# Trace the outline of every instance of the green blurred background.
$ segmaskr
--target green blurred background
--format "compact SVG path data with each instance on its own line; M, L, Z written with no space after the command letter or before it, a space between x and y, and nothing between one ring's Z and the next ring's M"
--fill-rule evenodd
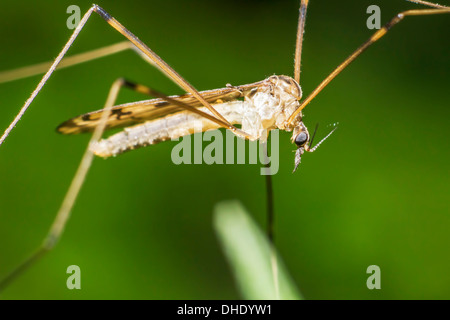
M448 91L450 15L407 18L340 75L305 111L305 121L311 130L318 121L321 125L319 136L327 134L326 124L340 122L339 130L315 153L305 155L298 171L292 175L294 150L288 133L280 133L280 169L274 180L277 246L294 280L307 299L450 299L450 241L448 117L450 112ZM55 249L7 289L2 297L8 299L234 299L240 297L212 226L212 209L218 201L239 198L261 227L265 226L265 179L259 175L260 165L173 165L170 156L174 142L167 142L107 160L95 159L63 237ZM130 51L55 73L47 85L0 150L0 278L7 273L37 247L44 237L58 209L90 136L63 136L55 133L55 126L70 117L100 108L113 81L121 76L171 94L179 94L181 90ZM299 1L101 1L97 2L145 42L199 90L222 87L227 83L238 85L260 80L273 74L293 75L293 58ZM419 7L403 0L337 1L311 0L306 27L301 85L306 96L335 67L373 33L366 26L366 8L372 4L380 5L383 24L401 10ZM3 1L0 7L0 71L45 61L55 57L72 32L66 28L66 8L74 1L26 1L18 3ZM0 129L7 126L41 78L35 77L0 85ZM68 54L81 52L122 41L122 37L94 14ZM67 290L65 269L73 263L81 267L81 290ZM381 290L368 290L366 268L373 264L381 267ZM147 98L132 92L121 92L119 102L135 101ZM92 4L90 0L76 2L84 12Z

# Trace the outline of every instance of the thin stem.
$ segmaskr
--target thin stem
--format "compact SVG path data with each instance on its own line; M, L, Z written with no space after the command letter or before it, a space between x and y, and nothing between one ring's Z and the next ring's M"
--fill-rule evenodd
M272 176L270 173L270 164L268 160L267 147L268 142L266 141L260 145L263 149L264 161L264 166L269 169L265 176L266 188L266 199L267 221L267 234L270 244L271 248L270 253L270 260L274 284L275 298L278 299L280 298L279 288L278 273L278 264L275 245L274 240L274 218L275 220L274 210L273 191Z
M267 196L266 202L267 208L266 206L267 214L267 233L269 240L273 245L274 241L274 215L273 194L272 177L271 175L267 175L265 176L266 186L266 198ZM265 164L266 167L269 168L271 164Z

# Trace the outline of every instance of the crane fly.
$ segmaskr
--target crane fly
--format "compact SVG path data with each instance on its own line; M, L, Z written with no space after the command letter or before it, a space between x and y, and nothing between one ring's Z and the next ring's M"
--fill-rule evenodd
M331 135L334 129L313 147L313 133L312 137L302 120L302 111L328 84L366 49L381 38L395 25L408 16L428 15L450 13L450 8L420 0L409 0L429 8L403 11L394 17L378 30L335 69L303 100L300 78L301 57L306 15L309 0L301 0L295 50L295 63L293 77L284 75L275 75L254 83L234 86L228 85L224 88L199 92L153 51L117 20L101 7L95 4L86 12L66 44L53 63L38 66L36 71L26 70L0 73L0 82L5 82L28 75L45 72L43 78L0 139L1 145L33 101L56 68L73 65L129 49L136 51L142 58L157 68L187 93L183 95L167 96L151 88L121 78L114 82L103 109L73 118L61 124L57 129L61 134L74 134L86 132L93 132L90 144L81 161L79 168L43 245L26 261L0 282L0 290L45 253L53 247L62 234L74 203L91 163L94 154L101 157L114 156L133 149L207 130L223 128L231 130L234 134L244 139L265 141L270 130L277 129L292 132L291 140L296 146L294 170L299 166L303 152L314 152L320 144ZM96 13L112 27L126 38L127 42L67 58L63 61L64 56L92 14ZM128 88L154 97L153 99L113 106L120 88ZM105 139L100 139L104 129L123 128L123 130Z
M291 141L297 145L294 172L300 163L302 154L306 151L312 152L338 128L336 127L313 148L311 144L312 140L307 128L302 121L302 109L338 74L370 45L382 37L394 25L408 15L424 15L450 12L445 7L420 1L420 3L436 7L438 9L411 10L400 13L379 30L340 65L301 103L302 91L300 84L300 73L301 53L308 0L303 0L300 5L295 61L294 79L286 75L273 76L255 83L213 90L198 92L159 57L116 20L100 7L94 5L93 10L99 14L112 26L127 37L147 58L174 81L189 92L187 95L167 97L148 87L119 78L119 85L145 94L161 96L157 99L135 102L112 107L105 121L105 129L120 127L128 127L121 132L101 141L94 141L90 148L93 153L101 157L114 156L129 150L203 131L225 127L232 130L235 134L245 139L266 141L269 130L276 129L293 132ZM84 132L92 132L99 124L104 111L100 110L79 116L62 123L57 130L64 134L74 134ZM237 124L241 125L240 130L233 126ZM132 127L126 126L139 123Z
M298 115L290 125L287 121L288 117L298 108L302 93L301 88L295 80L287 76L272 76L264 80L256 83L239 86L230 86L220 89L200 92L203 98L232 124L239 124L247 139L252 140L265 140L269 131L275 129L293 131L292 140L297 145L296 160L296 169L304 151L313 152L320 143L315 148L310 148L309 144L310 140L308 131L302 120L302 113ZM90 147L92 152L98 156L105 157L115 156L129 150L180 137L202 131L217 129L224 125L214 119L212 113L190 94L185 95L160 98L130 103L113 107L105 123L105 129L121 127L126 127L124 130L106 139L94 142ZM57 128L58 132L65 134L75 134L85 132L92 132L99 124L103 110L80 115L63 123ZM120 84L148 94L158 94L152 89L120 79ZM131 127L127 126L138 123ZM192 110L187 107L196 108Z

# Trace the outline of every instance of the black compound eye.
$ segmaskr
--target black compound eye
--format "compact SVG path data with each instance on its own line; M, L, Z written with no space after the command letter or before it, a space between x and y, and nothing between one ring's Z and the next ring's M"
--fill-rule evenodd
M295 140L295 144L300 147L304 145L308 140L308 136L305 132L301 132L296 136Z

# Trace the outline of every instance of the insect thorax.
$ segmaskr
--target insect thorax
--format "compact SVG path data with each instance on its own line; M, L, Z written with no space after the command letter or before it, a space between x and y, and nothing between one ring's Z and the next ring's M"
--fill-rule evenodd
M286 121L299 105L299 101L301 97L302 93L300 86L291 78L287 76L271 76L264 81L259 87L252 90L245 96L245 111L242 120L242 130L258 138L262 136L264 131L277 128L281 130L291 131L295 125L287 125ZM298 119L301 120L301 114Z

